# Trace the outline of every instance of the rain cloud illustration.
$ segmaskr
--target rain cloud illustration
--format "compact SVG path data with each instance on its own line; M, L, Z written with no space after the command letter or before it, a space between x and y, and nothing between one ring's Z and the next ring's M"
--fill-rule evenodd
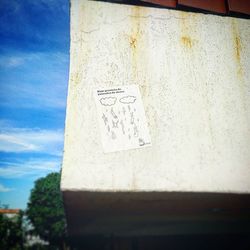
M99 100L102 105L105 106L113 106L116 102L117 98L115 97L104 97L106 98L102 98Z
M119 101L124 104L130 104L135 102L136 101L136 97L134 96L127 96L120 98L120 100Z

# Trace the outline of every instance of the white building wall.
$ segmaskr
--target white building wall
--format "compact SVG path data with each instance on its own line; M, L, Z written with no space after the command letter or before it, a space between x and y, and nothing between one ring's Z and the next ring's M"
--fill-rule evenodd
M62 191L133 191L152 191L215 192L250 193L250 20L238 19L230 17L181 12L172 10L132 6L91 1L71 0L71 32L70 73L67 108L64 154L61 185ZM101 141L101 136L97 118L97 112L93 96L93 88L110 88L129 84L139 85L152 141L151 147L104 154Z

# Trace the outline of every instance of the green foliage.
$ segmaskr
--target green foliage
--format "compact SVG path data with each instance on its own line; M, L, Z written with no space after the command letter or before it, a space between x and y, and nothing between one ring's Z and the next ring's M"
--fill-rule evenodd
M21 211L20 213L12 218L10 218L3 214L0 214L0 249L9 249L16 250L23 249L23 239L22 220L23 214Z
M34 228L33 233L40 236L43 239L53 245L62 242L65 236L65 216L63 206L62 198L60 190L60 173L52 173L43 178L41 178L36 181L34 187L31 191L31 193L26 214L28 218L31 222Z

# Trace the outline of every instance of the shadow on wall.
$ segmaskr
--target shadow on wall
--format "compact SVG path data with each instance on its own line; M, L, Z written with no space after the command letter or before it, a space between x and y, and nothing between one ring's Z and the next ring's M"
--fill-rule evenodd
M82 237L79 239L72 239L70 243L71 249L76 250L80 249L89 250L167 250L165 249L173 250L188 249L207 250L205 249L220 250L224 249L231 250L250 250L250 235L184 235L176 235L174 236L161 236L127 237L102 237L100 236Z

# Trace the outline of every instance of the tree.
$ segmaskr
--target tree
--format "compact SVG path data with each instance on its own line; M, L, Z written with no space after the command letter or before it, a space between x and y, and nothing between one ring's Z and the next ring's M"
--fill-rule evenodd
M32 224L34 228L33 233L40 236L43 240L47 241L52 245L62 245L64 241L65 237L65 230L66 228L65 217L62 198L60 190L60 173L51 173L45 177L37 180L34 187L31 191L31 193L26 213L28 218Z
M19 214L13 217L8 217L8 216L4 214L0 214L0 249L11 249L16 250L23 249L23 231L22 224L23 212L21 211L20 210Z

